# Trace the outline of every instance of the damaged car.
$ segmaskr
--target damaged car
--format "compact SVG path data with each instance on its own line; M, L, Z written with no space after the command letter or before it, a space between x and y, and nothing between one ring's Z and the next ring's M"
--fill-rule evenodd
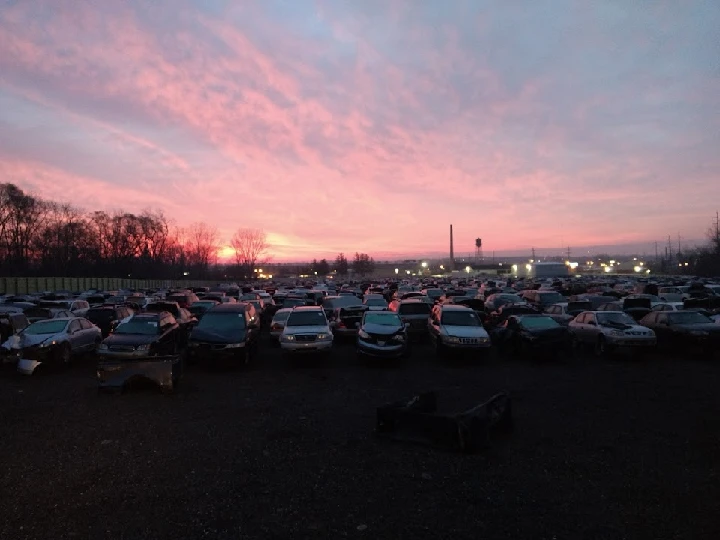
M77 317L67 317L35 322L31 324L20 333L16 342L12 348L17 358L17 371L30 376L42 363L52 363L60 365L69 364L73 358L81 354L94 352L103 339L99 328L86 319Z

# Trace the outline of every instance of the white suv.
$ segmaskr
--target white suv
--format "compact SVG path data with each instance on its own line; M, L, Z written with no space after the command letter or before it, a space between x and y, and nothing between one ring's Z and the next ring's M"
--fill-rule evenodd
M329 353L332 346L333 336L326 316L321 306L296 306L288 317L280 339L281 350L288 353L301 353L324 352Z

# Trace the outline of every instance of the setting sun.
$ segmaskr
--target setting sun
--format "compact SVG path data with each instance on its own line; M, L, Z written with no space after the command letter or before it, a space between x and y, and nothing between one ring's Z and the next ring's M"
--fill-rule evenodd
M235 254L235 253L234 249L230 246L222 246L218 251L218 255L219 259L224 260L228 260L233 258Z

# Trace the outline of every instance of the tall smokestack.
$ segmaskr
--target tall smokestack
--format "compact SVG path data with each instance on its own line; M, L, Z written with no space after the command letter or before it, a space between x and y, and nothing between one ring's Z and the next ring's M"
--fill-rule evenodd
M454 254L453 232L453 227L451 223L450 226L450 265L452 270L454 270L455 263Z

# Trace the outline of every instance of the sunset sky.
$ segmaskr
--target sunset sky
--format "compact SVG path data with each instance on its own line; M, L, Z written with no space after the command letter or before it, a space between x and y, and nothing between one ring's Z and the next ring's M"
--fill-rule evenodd
M530 1L258 0L1 0L0 5L0 182L12 182L43 198L71 201L84 209L160 209L181 225L200 220L217 225L226 244L237 226L264 228L276 260L334 257L336 253L362 251L380 258L446 251L449 224L453 222L457 251L472 251L475 237L482 236L486 250L526 250L530 248L662 241L669 234L700 240L720 206L720 7L719 1L536 0Z

